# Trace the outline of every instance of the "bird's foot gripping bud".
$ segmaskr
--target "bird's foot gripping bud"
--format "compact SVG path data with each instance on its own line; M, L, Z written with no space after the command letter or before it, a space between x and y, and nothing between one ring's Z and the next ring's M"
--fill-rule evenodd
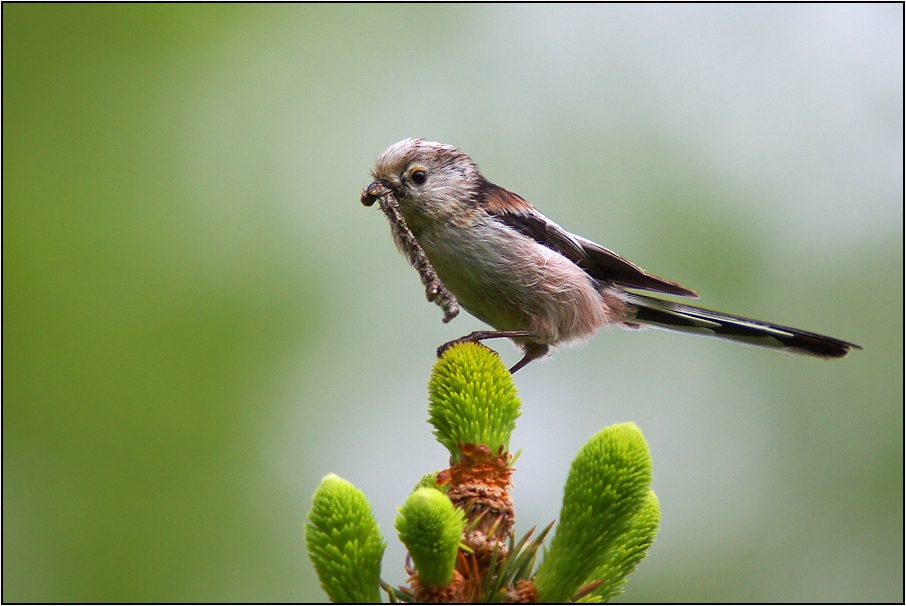
M493 331L475 331L465 336L443 344L437 350L437 358L442 357L445 352L455 345L463 343L473 343L492 351L492 349L482 344L480 341L499 338L508 338L515 339L536 337L534 332L522 330L500 331Z
M439 359L453 346L465 343L471 343L491 352L495 355L499 355L495 350L477 340L472 339L470 335L447 342L437 348L436 354Z

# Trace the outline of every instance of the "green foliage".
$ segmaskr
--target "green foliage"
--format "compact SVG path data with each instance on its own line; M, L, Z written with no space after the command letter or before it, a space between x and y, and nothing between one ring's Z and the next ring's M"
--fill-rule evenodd
M449 348L435 365L429 383L429 421L435 428L434 434L449 451L455 462L459 457L458 444L469 443L487 445L495 454L501 446L507 452L510 438L520 411L520 404L512 377L498 356L488 348L474 343L460 343Z
M532 528L516 543L514 535L510 535L508 552L495 569L496 554L492 555L492 565L488 568L492 571L486 579L481 598L477 601L485 603L498 603L504 601L506 590L515 586L522 581L531 580L533 574L538 553L555 522L551 522L548 526L543 529L537 537L533 538L536 528Z
M622 593L628 576L632 573L647 554L648 549L654 541L658 529L661 516L658 500L654 492L649 489L644 504L632 519L629 529L618 538L605 563L590 577L594 580L599 580L603 582L580 601L585 602L606 602Z
M438 472L423 475L400 510L394 524L413 561L419 579L409 588L392 588L379 579L384 543L367 500L362 492L335 475L326 476L315 494L306 533L309 552L325 591L333 602L377 602L381 586L392 600L449 602L464 599L495 602L536 596L542 602L604 602L622 593L628 575L634 571L655 539L661 517L658 501L650 487L652 467L648 446L639 428L631 422L598 431L578 452L567 477L559 526L537 574L533 574L540 549L554 522L532 539L534 529L517 543L510 533L508 549L491 553L489 562L472 561L459 586L453 581L459 550L477 554L462 543L467 524L465 513L447 497L448 486L437 486ZM438 438L457 459L457 444L468 443L506 451L520 406L510 374L493 352L477 344L465 343L451 347L436 364L429 384L431 420ZM474 516L480 506L472 499L469 513ZM467 460L448 479L473 464ZM497 513L487 508L477 519ZM467 594L460 593L461 587L470 587ZM482 480L480 473L472 481Z
M333 603L379 602L381 561L386 546L370 505L363 493L347 481L331 474L324 478L313 496L313 503L305 533L309 554L323 587Z
M592 594L602 596L611 595L623 578L619 572L635 566L652 540L659 518L656 500L648 499L652 465L648 447L641 432L635 424L627 423L609 427L597 433L582 447L573 463L566 483L559 525L549 550L536 575L535 582L541 602L564 602L571 599L584 586L595 581L606 579ZM634 520L639 513L637 532ZM642 512L647 502L650 506Z
M407 547L423 584L434 586L447 586L452 580L457 553L465 526L465 519L463 511L452 504L445 494L433 488L420 488L409 496L396 519L396 526L401 540Z
M437 485L437 476L439 472L430 472L432 473L425 474L413 488L413 492L421 488L432 488L440 491L446 494L449 489L449 485Z

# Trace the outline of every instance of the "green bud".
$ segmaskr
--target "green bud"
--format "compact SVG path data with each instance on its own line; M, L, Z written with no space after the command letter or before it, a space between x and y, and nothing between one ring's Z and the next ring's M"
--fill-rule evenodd
M649 489L643 506L633 517L628 530L616 542L616 548L612 550L607 562L592 575L592 580L600 580L604 582L589 595L602 602L606 602L622 593L627 576L632 573L647 554L648 549L654 541L661 517L658 500L654 492Z
M549 550L535 578L541 602L564 602L570 600L579 589L597 579L591 578L610 558L621 536L629 531L633 518L647 502L652 466L649 449L639 428L633 422L609 427L597 433L582 447L573 463L566 483L559 525Z
M487 348L478 344L465 342L451 346L435 364L429 384L429 422L434 426L437 439L449 450L455 462L459 460L458 444L468 443L486 445L495 455L500 447L507 453L511 435L520 412L520 404L512 377L498 356Z
M363 493L347 481L331 474L324 478L314 494L309 520L305 527L305 536L310 558L314 565L322 586L333 603L380 602L380 577L382 556L386 546L370 505Z
M396 525L401 541L407 546L422 584L432 586L446 586L451 583L458 550L465 525L464 514L441 492L432 488L420 488L410 495L403 506L399 508L399 514L396 519Z
M431 472L431 473L424 475L413 488L413 492L421 488L432 488L440 491L446 494L449 489L449 485L438 486L437 481L437 476L439 472Z

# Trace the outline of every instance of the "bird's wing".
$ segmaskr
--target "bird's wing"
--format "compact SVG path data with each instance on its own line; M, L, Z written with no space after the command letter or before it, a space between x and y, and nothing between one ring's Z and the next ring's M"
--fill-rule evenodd
M545 217L519 195L484 180L481 191L484 207L494 218L545 246L560 253L581 267L594 279L624 287L668 294L697 298L698 294L675 282L666 280L650 274L617 254L590 241L570 233Z

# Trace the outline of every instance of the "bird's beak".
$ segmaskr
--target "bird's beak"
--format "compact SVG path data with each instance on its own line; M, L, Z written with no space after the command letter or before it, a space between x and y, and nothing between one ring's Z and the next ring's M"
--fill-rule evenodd
M391 193L391 189L384 183L376 180L371 183L363 190L361 198L361 203L366 206L372 206L377 199Z

